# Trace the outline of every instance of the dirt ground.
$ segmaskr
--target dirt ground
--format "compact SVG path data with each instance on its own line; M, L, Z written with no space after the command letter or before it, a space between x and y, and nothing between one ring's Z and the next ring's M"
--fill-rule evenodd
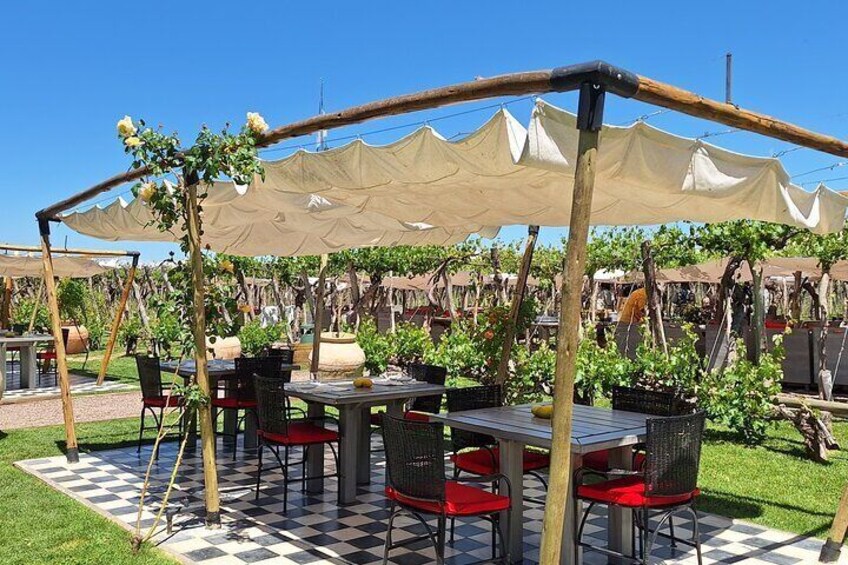
M139 416L142 404L140 391L79 396L73 397L75 422L87 422L108 420ZM64 423L60 398L51 399L13 403L0 405L0 430L57 425Z

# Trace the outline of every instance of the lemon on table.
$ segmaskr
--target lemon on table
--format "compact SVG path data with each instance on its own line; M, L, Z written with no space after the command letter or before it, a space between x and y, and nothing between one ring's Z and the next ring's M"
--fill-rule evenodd
M353 383L354 387L359 388L371 388L373 385L373 381L369 378L361 377L354 380Z
M547 404L549 405L537 405L532 407L531 411L534 417L542 419L551 419L553 414L553 405Z

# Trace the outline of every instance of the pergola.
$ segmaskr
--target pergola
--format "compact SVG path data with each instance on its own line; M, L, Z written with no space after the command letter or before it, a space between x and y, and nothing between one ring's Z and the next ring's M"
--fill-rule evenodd
M471 136L452 144L426 128L384 148L357 143L318 154L299 152L284 160L266 164L266 179L247 187L212 187L204 204L202 243L196 203L197 185L185 185L189 210L190 261L194 269L198 385L208 394L202 308L203 284L200 263L203 246L235 254L319 254L354 246L448 243L507 224L527 224L531 227L512 310L517 316L539 225L569 226L558 332L550 487L546 505L541 554L542 564L560 563L561 539L569 481L571 422L580 318L580 300L589 224L636 224L689 220L706 222L745 218L787 223L820 232L838 231L844 223L847 198L822 187L811 193L793 185L778 161L734 154L698 141L676 137L641 123L628 128L603 127L603 111L607 92L836 155L848 157L847 143L765 115L707 98L598 61L550 70L508 74L382 100L275 128L262 135L257 145L264 147L291 138L391 115L500 96L580 91L577 116L539 101L527 130L503 110ZM105 239L142 238L156 230L138 230L146 212L139 201L115 204L78 213L65 212L116 186L145 177L151 172L143 166L115 176L37 213L46 266L50 265L50 221L63 221L77 231ZM208 522L220 520L212 426L202 438ZM835 525L831 537L837 548L845 531ZM55 296L50 269L48 287L55 317ZM73 433L72 419L67 419L69 435ZM513 340L507 335L506 356Z

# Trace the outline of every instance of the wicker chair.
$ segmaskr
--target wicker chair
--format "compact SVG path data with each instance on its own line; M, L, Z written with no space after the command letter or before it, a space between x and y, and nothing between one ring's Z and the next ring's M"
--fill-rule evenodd
M166 394L163 387L159 357L154 356L136 355L136 362L143 403L141 414L137 452L140 452L144 433L148 429L158 429L162 424L165 408L178 408L181 412L184 400L181 396ZM148 411L153 415L155 423L155 428L145 427L145 416ZM182 436L182 417L179 421L179 432Z
M272 348L267 351L267 357L278 358L283 365L290 365L294 364L294 349ZM291 382L291 370L282 371L283 377L287 382Z
M282 362L279 358L273 357L247 358L241 357L235 359L235 374L233 378L219 380L219 384L223 384L225 396L219 396L221 389L217 390L211 402L212 406L213 426L217 431L217 423L219 415L226 410L234 410L236 414L236 426L233 435L219 431L218 434L233 437L233 460L236 459L237 438L240 427L249 414L256 422L256 396L254 384L254 379L256 375L272 378L285 378L280 369ZM238 416L243 410L243 416Z
M420 421L429 421L427 414L438 414L441 409L443 394L414 398L409 404L405 413L405 418ZM407 373L416 380L430 384L444 386L446 381L447 369L441 366L424 364L408 364ZM370 422L372 426L372 433L380 431L382 422L383 412L378 412L370 414Z
M591 484L582 484L583 470L578 470L574 479L575 499L589 504L580 517L580 504L575 505L576 522L579 526L575 534L575 563L578 563L579 548L586 548L616 557L627 557L606 548L596 547L582 541L582 533L588 516L596 504L629 508L634 514L634 524L639 524L640 556L630 558L634 563L648 564L652 548L664 523L677 513L688 513L693 521L693 536L691 540L676 539L672 529L667 538L696 547L698 565L702 563L698 517L694 504L699 491L697 487L702 437L706 418L702 411L692 414L647 420L646 454L644 472ZM649 520L659 517L658 526L652 532Z
M495 539L500 539L501 553L506 562L510 562L508 552L500 526L500 513L508 511L511 505L510 495L496 494L462 482L496 481L504 480L509 490L509 482L501 475L470 478L466 480L447 480L445 476L444 445L444 424L418 421L385 415L382 425L386 449L387 483L385 493L391 504L388 528L384 549L383 564L387 563L390 550L428 538L434 545L437 565L444 564L446 524L448 518L464 517L478 517L491 522L493 529L493 560L495 556ZM395 543L391 542L394 519L403 512L417 519L426 527L427 535ZM424 515L437 516L438 524L434 533Z
M282 379L256 376L255 385L257 406L259 447L255 496L258 500L263 466L263 453L265 446L271 450L280 466L283 476L283 513L287 512L288 487L290 483L338 476L338 460L337 451L334 445L339 443L339 433L322 425L327 421L336 421L328 416L317 418L292 418L285 392L285 383ZM336 463L336 473L316 476L307 476L305 451L307 447L319 447L323 449L323 445L329 445ZM302 447L304 452L301 461L289 462L290 452L293 447ZM290 477L289 468L302 465L302 477ZM282 458L280 454L281 447L283 452Z

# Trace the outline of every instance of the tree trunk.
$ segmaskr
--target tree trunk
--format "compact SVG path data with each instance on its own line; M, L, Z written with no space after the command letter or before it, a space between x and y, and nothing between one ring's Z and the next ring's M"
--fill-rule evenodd
M760 356L766 349L765 322L765 312L763 296L763 270L762 266L750 261L747 261L752 278L753 300L753 317L751 326L753 347L752 355L755 363L759 363Z
M652 338L654 347L658 348L667 354L667 346L662 319L662 307L661 296L656 279L656 269L652 253L652 247L650 241L644 240L641 246L644 280L645 278L645 289L647 297L647 307L650 333Z
M819 317L821 324L819 335L818 391L820 398L828 401L832 400L832 393L833 385L831 372L827 369L827 340L829 328L830 286L830 275L829 268L822 269L822 275L820 280L818 293L820 306Z

